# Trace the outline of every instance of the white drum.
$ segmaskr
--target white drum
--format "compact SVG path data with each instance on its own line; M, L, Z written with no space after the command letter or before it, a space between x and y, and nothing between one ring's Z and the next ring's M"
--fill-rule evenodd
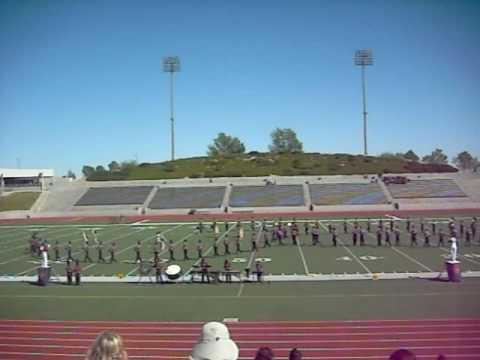
M178 265L172 264L174 265L169 265L166 270L165 273L170 280L176 280L180 277L181 273L181 267Z

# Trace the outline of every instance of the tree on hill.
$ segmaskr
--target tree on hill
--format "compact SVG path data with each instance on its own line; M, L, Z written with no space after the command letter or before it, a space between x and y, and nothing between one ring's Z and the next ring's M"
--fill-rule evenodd
M113 161L108 164L109 171L112 172L118 171L120 170L120 166L118 162L117 161Z
M66 177L69 178L76 179L76 175L75 174L72 170L68 170Z
M418 156L413 150L409 150L404 154L404 158L407 160L415 161L419 161L419 157Z
M444 154L442 149L437 148L429 155L424 156L422 159L423 162L431 164L446 164L448 163L448 159L447 155Z
M270 151L274 153L288 153L303 152L303 144L299 140L295 132L291 129L287 128L283 129L277 127L271 134L272 143L269 147Z
M480 169L480 162L478 158L476 156L473 160L473 170L474 172L478 172Z
M129 173L132 169L136 168L138 164L137 163L135 160L130 160L126 161L123 161L121 162L119 167L119 171L123 173Z
M467 170L472 169L474 168L475 160L469 152L465 151L464 151L460 153L452 160L457 167L458 168L462 170Z
M239 154L243 154L245 151L245 147L243 143L236 137L231 136L222 132L217 135L212 144L208 146L208 156L214 157L217 156L221 156Z
M106 172L105 168L103 167L105 166L99 165L95 168L95 172L99 173L102 172Z
M404 159L404 154L402 153L397 153L385 152L379 155L381 156L378 157L389 159Z
M91 176L95 172L95 168L91 166L87 165L84 165L82 169L82 172L85 178L87 178Z

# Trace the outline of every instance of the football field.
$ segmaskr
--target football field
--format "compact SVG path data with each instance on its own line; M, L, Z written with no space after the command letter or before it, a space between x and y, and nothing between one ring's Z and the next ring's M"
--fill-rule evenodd
M480 312L480 248L477 236L468 247L464 239L460 239L460 260L464 279L459 283L445 281L444 263L449 254L448 243L437 247L438 237L432 235L431 246L424 246L424 236L419 234L417 246L411 247L405 219L393 219L400 229L400 244L391 246L377 246L376 231L381 218L384 227L389 227L390 217L379 218L297 219L301 236L296 246L289 237L281 244L270 239L271 247L265 246L261 230L262 222L242 222L245 232L240 252L236 252L237 222L230 222L227 230L224 222L219 222L218 255L213 255L214 233L208 221L204 221L204 232L197 232L197 222L159 223L148 221L123 224L93 223L89 224L63 223L1 226L0 231L0 327L0 356L5 359L83 358L87 348L101 329L111 329L123 335L130 358L186 358L197 338L203 322L214 320L228 322L234 339L240 347L240 359L251 359L260 345L272 346L278 359L287 359L291 347L300 347L307 359L385 359L395 348L406 347L414 351L423 359L435 359L440 352L453 359L477 358L479 354ZM262 261L267 276L261 284L242 276L243 282L202 284L179 283L153 284L148 281L139 283L138 265L135 261L135 244L141 240L143 258L151 261L153 242L159 232L164 242L173 242L175 260L170 261L168 247L164 247L159 257L182 267L182 274L188 274L198 262L197 243L202 240L204 253L213 269L220 269L226 257L231 260L234 268L243 272L256 261ZM80 259L87 282L76 287L54 282L43 288L33 283L40 258L30 254L28 247L33 231L53 245L58 239L62 260L52 262L55 277L64 273L65 244L71 240L74 257ZM92 239L94 229L106 248L114 240L117 244L117 263L101 263L97 263L97 249L93 245L90 252L93 262L84 262L84 234ZM427 229L435 222L436 232L447 227L448 217L410 219L421 233L421 221ZM352 244L352 230L356 221L364 228L370 227L363 246ZM318 220L320 225L320 245L312 245L311 230L305 235L304 222L311 224ZM338 230L338 245L333 247L329 224ZM281 220L269 218L266 231L271 235L272 225ZM258 239L258 251L251 251L251 237ZM227 238L231 254L225 255L224 242ZM468 225L472 217L456 218ZM184 259L184 242L190 259ZM294 219L281 219L288 226ZM108 282L96 282L104 276Z
M199 263L198 244L201 240L202 252L213 269L222 269L224 260L228 258L232 263L234 269L244 272L247 267L253 268L256 261L262 262L266 275L284 275L286 280L296 279L288 276L299 275L314 278L318 276L350 279L356 275L389 275L394 278L396 274L437 273L444 271L444 262L449 256L448 235L443 246L438 246L438 234L442 228L447 234L448 217L410 219L411 226L416 226L418 233L418 246L410 247L410 236L407 230L407 220L395 218L394 223L400 229L400 243L395 245L394 234L390 235L393 246L386 245L384 233L381 246L377 246L376 232L381 220L384 228L389 228L391 218L319 219L320 233L318 246L312 243L311 228L317 219L282 219L286 227L294 221L299 225L299 241L295 246L289 236L281 242L272 240L272 228L280 219L268 219L265 226L270 245L266 246L262 231L262 222L242 222L244 236L240 243L240 251L236 251L239 222L228 222L218 222L219 234L217 241L218 255L214 255L214 233L209 222L203 222L204 230L200 233L195 222L164 223L144 221L126 224L78 224L0 225L0 276L22 276L35 275L41 259L29 253L29 242L34 232L42 239L47 239L51 247L49 254L55 274L64 275L66 254L65 245L71 242L73 258L81 260L84 276L139 277L139 267L135 260L135 248L137 241L141 241L141 253L144 260L153 261L153 242L161 234L160 258L168 264L178 264L182 269L183 274L187 274ZM459 252L463 271L467 276L480 270L480 257L479 234L468 245L464 236L461 240ZM370 231L365 233L365 246L353 245L353 230L355 222L366 231L370 224ZM93 229L99 242L103 242L106 263L98 262L98 249L93 239ZM90 262L84 262L84 236L90 239ZM110 264L108 250L113 240L116 244L116 262ZM424 246L425 238L421 230L421 224L432 232L429 246ZM335 226L338 234L336 248L332 243L332 236L328 230L328 226ZM53 247L58 241L60 260L55 262ZM471 217L457 218L457 222L463 220L466 229L470 224ZM169 242L174 248L174 260L170 259L168 247ZM257 251L252 251L252 238L257 239ZM308 235L305 230L305 222L309 225ZM227 243L230 254L224 254ZM183 257L186 246L188 258ZM431 230L435 223L435 235Z

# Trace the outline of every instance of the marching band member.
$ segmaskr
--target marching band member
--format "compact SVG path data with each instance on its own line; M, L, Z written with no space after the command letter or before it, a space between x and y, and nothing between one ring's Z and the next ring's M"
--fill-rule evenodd
M455 237L451 237L450 241L451 245L450 249L451 261L456 261L457 255L457 241Z

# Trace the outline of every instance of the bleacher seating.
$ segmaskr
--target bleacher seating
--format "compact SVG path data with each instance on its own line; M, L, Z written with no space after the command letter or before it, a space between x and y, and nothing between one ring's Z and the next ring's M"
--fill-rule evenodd
M301 206L305 205L303 190L302 185L261 185L259 186L234 186L231 193L229 205L233 207L259 207L282 206Z
M387 185L388 189L392 195L393 198L451 198L466 197L466 195L459 187L453 179L432 179L430 180L411 180L405 184L391 184Z
M334 183L330 184L310 184L309 187L312 204L317 205L358 205L379 204L383 204L387 203L387 199L381 187L375 183Z
M150 209L186 209L209 208L219 208L222 203L225 190L225 186L211 186L207 187L183 187L161 188L160 187L148 206Z
M85 194L76 202L75 206L87 206L110 205L139 205L143 204L152 190L154 186L131 186L127 187L95 187L89 188Z

